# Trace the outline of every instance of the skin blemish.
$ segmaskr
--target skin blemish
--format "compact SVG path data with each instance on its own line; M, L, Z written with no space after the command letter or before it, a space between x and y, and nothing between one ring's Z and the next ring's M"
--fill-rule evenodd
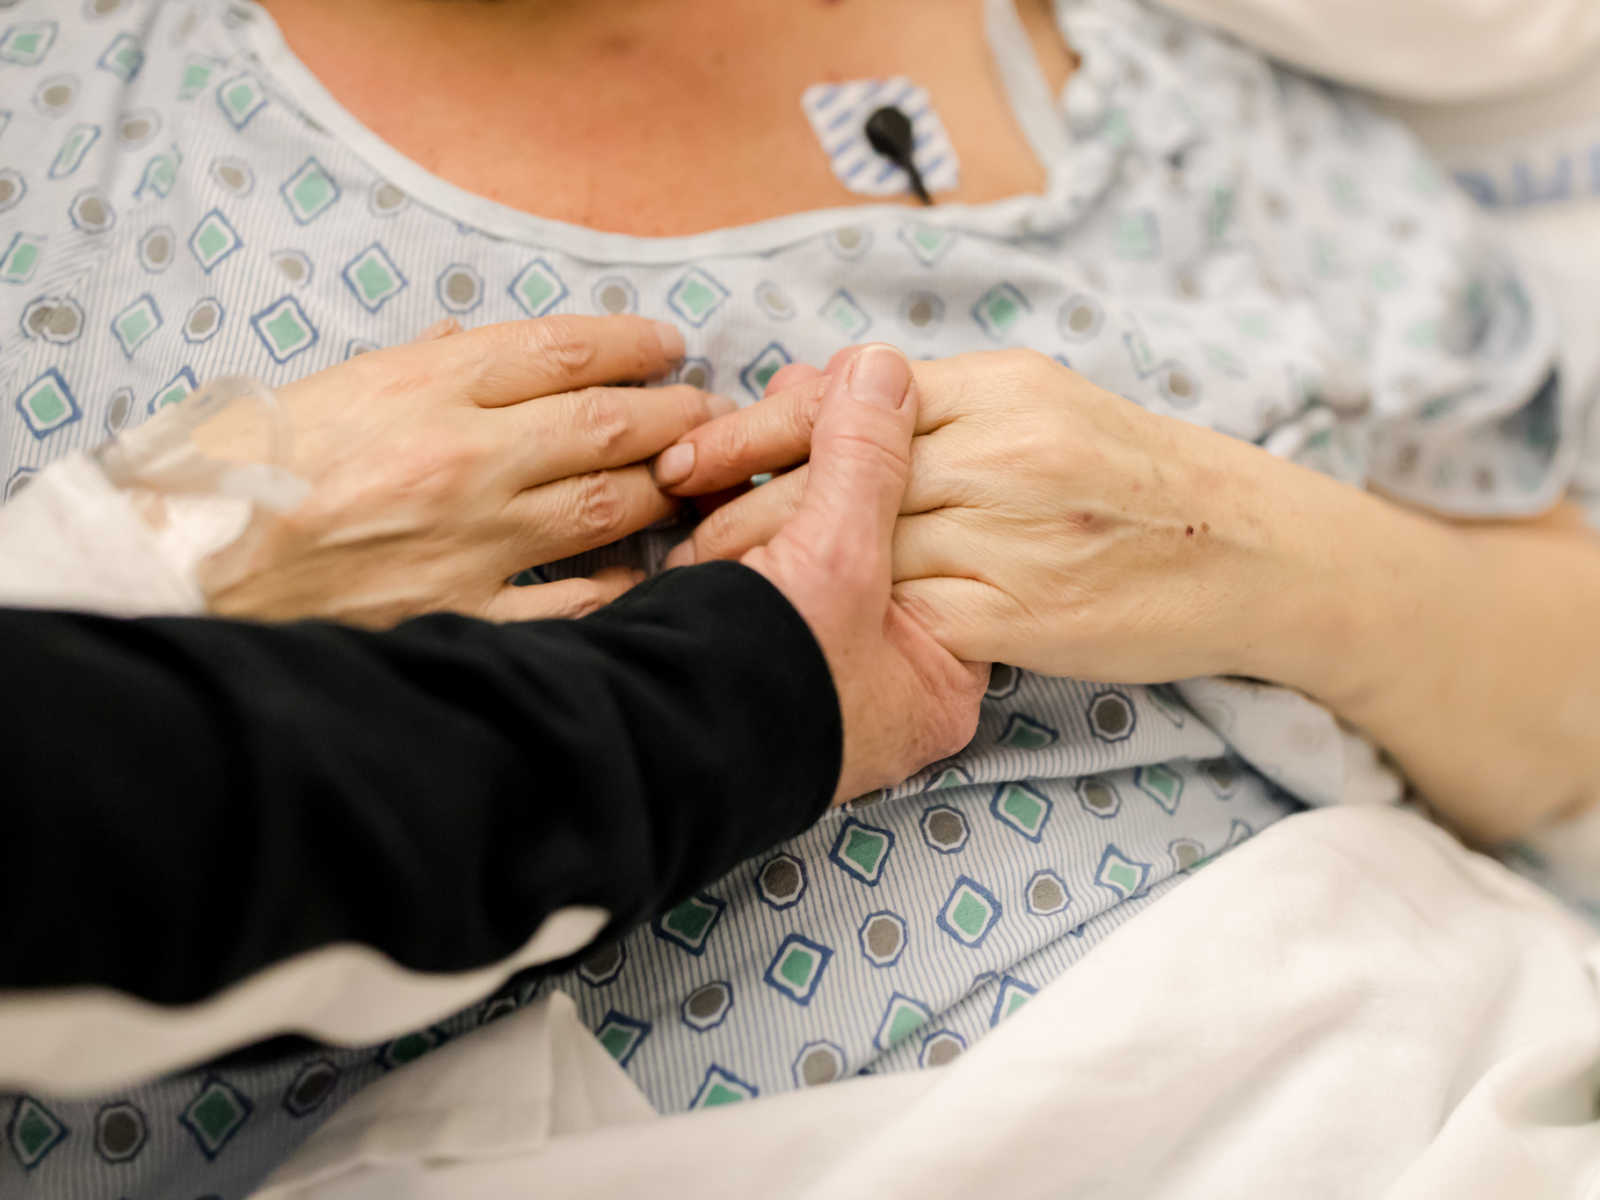
M1191 525L1186 527L1186 536L1190 536L1192 537L1195 533L1195 527Z
M1211 530L1209 523L1203 522L1201 527L1202 533L1209 533Z

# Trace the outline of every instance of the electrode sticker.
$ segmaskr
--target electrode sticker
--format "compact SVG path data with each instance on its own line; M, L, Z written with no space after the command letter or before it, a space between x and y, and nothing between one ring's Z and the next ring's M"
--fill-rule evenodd
M802 106L837 177L853 193L872 196L894 196L912 193L908 173L873 149L865 132L867 121L880 107L897 107L911 121L913 136L913 159L930 193L952 190L959 186L959 163L951 142L926 90L902 76L881 80L863 80L810 86L803 94Z

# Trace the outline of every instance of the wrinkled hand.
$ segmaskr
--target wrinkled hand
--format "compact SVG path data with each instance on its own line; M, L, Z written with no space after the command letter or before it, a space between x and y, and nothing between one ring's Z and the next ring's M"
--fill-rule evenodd
M836 803L894 783L965 746L975 730L989 667L962 663L942 648L891 594L890 569L895 524L907 483L917 398L906 359L891 347L873 346L837 359L837 371L816 392L815 421L806 438L812 462L793 509L762 544L743 553L741 560L774 583L804 617L824 651L835 682L844 724L844 768L835 799Z
M1224 673L1268 675L1267 651L1294 639L1295 581L1317 573L1316 547L1296 547L1289 535L1297 505L1310 504L1288 465L1243 442L1142 409L1093 385L1043 355L1001 350L915 364L921 406L911 474L892 544L895 600L961 660L1006 662L1043 673L1118 682L1150 682ZM826 374L798 366L779 372L763 402L694 430L656 462L658 480L676 495L713 493L756 474L802 463L823 392L841 365L837 357ZM787 520L810 483L803 465L715 510L668 560L669 564L741 554Z
M628 570L530 587L509 587L505 580L521 570L602 546L670 516L678 503L659 492L642 462L714 414L732 411L732 403L684 385L649 388L608 386L650 380L664 374L684 352L681 336L670 326L634 316L556 317L494 325L466 332L433 329L416 343L363 355L283 388L277 395L292 429L292 471L313 486L309 498L288 514L262 517L242 540L207 562L200 578L214 612L278 620L313 615L384 626L421 612L448 610L500 620L570 617L598 608L638 581ZM227 458L229 432L219 417L218 429L196 434L204 449Z

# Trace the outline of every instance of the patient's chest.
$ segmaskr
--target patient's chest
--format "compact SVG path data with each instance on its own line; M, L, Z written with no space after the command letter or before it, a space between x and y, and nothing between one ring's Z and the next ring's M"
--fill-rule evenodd
M840 183L800 105L803 92L814 85L906 75L928 90L961 160L960 184L941 200L978 203L1043 189L1045 172L1014 120L985 35L982 0L887 0L881 3L752 5L741 0L661 0L649 5L424 5L368 0L332 5L316 0L271 0L267 5L290 45L338 100L388 143L445 180L519 210L604 230L657 237L695 232L863 200ZM1046 0L1021 0L1051 85L1058 88L1071 67Z

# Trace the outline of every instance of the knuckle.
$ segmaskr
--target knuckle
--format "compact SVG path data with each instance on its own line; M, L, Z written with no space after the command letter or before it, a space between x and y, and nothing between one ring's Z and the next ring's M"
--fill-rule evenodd
M842 431L829 438L826 447L818 448L836 461L844 464L855 473L892 479L903 486L910 477L910 441L884 440L860 432Z
M608 537L620 529L624 516L624 505L620 490L609 472L597 471L580 477L577 482L576 523L580 531L587 537Z
M797 400L787 414L792 433L798 441L809 442L821 413L826 390L826 379L814 382Z
M575 423L578 434L593 452L603 455L615 450L630 430L631 417L626 404L615 390L600 388L587 388L575 394Z
M590 615L606 605L612 598L610 591L600 583L590 580L573 583L565 615L575 619Z
M1052 373L1059 366L1050 357L1036 350L1025 348L1011 348L997 352L1001 357L1001 365L1008 375L1024 384L1035 383Z
M679 427L689 429L704 423L711 415L707 402L707 394L700 389L686 384L674 384L657 390L656 395L676 414Z
M419 440L397 456L394 477L399 493L437 499L455 497L464 482L472 479L481 461L479 447L467 440L451 436L427 440Z
M533 351L545 359L561 374L573 375L587 367L597 355L598 347L587 325L571 316L553 316L539 319L531 324L529 331Z
M737 525L732 511L735 506L725 505L706 517L695 529L692 535L697 561L722 556L734 542Z
M754 436L747 422L731 422L715 430L714 436L707 437L700 444L697 451L711 474L720 477L742 474L748 467L754 447Z

